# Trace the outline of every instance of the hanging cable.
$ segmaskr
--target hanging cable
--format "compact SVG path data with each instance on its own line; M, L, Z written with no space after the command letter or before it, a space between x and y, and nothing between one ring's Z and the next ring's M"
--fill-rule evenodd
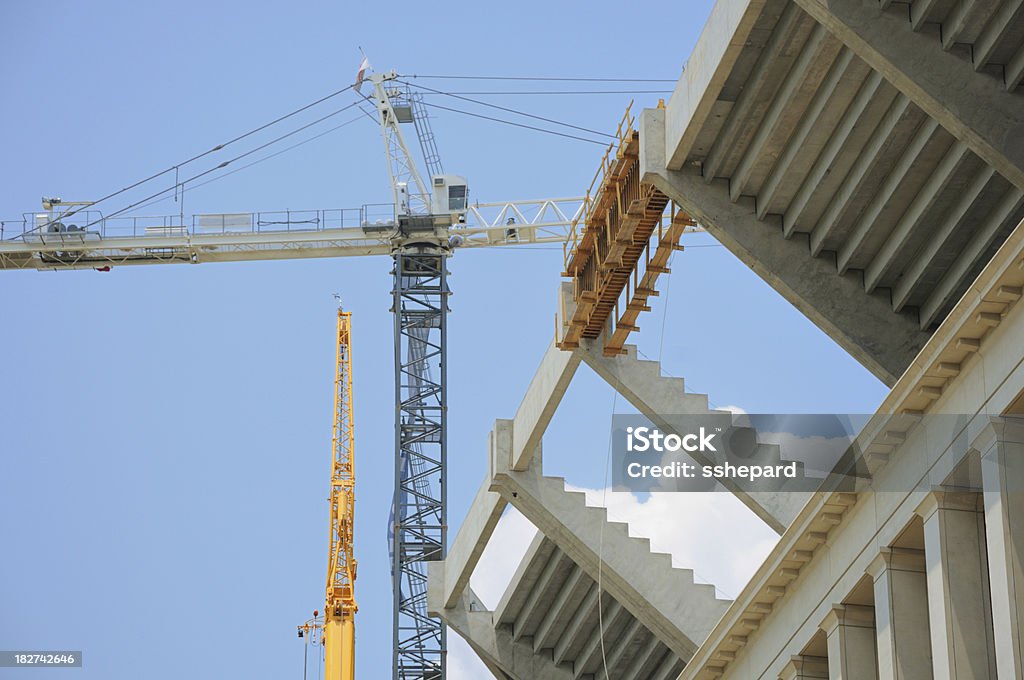
M188 190L194 190L266 161L299 147L361 120L361 116L347 121L313 136L232 170L189 187ZM166 201L170 197L164 197L153 200L136 207L145 208ZM184 195L185 190L183 186L179 195Z
M615 139L615 136L607 133L571 124L553 119L482 101L450 93L419 85L413 85L403 82L402 84L409 85L432 93L451 97L479 105L554 124L588 133Z
M602 95L635 94L670 94L672 90L487 90L485 91L450 91L446 94L457 95L578 95ZM415 84L411 86L423 88L423 86Z
M515 122L444 106L439 104L423 101L424 105L430 107L444 110L464 115L518 127L557 136L573 139L603 146L606 146L605 142L595 140L547 129Z
M406 78L442 79L475 80L501 80L524 81L546 81L569 82L625 82L629 83L648 82L676 83L676 79L617 78L577 77L548 77L526 76L479 76L457 75L433 75L403 74L399 77Z
M601 522L599 533L597 595L599 634L602 664L606 680L610 680L604 641L604 626L602 600L603 550L604 527L607 522ZM609 520L607 506L607 494L609 470L611 466L611 459L613 439L611 428L609 434L606 458L604 469L605 475L602 490L602 505L605 510L605 517ZM611 410L611 418L614 418L618 394L618 390L613 390L613 400Z
M186 184L205 176L236 161L249 156L261 150L286 139L306 129L357 106L360 102L354 102L346 106L265 143L184 180L180 184L183 191ZM81 228L86 229L108 219L115 217L152 200L156 198L164 196L175 189L175 187L167 187L106 216L98 218L86 224Z
M352 89L355 85L351 85L342 89L327 95L264 124L250 130L227 141L217 145L184 161L178 163L118 190L91 202L91 205L74 208L61 216L67 217L75 214L85 208L94 206L115 197L172 171L177 171L181 167L227 147L248 137L296 115Z

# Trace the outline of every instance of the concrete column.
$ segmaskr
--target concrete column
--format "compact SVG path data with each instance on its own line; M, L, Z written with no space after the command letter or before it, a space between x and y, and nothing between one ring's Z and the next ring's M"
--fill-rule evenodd
M874 611L872 607L853 605L836 605L826 616L820 627L827 635L828 661L828 677L832 680L874 680L878 678Z
M1022 650L1022 618L1024 614L1024 426L1021 419L993 418L972 444L981 454L985 525L997 672L999 678L1024 678L1024 654Z
M929 634L927 586L923 551L894 548L884 548L866 570L874 582L878 676L882 680L932 680L932 667Z
M927 573L928 609L934 678L942 680L996 680L994 648L983 517L979 509L981 495L973 492L961 493L935 492L928 495L916 511L924 522L925 554Z
M794 655L779 674L780 680L817 680L829 678L828 665L828 660L821 657L798 655Z

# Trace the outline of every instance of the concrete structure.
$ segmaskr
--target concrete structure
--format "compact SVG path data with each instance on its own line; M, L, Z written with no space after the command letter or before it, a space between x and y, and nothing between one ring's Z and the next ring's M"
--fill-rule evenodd
M639 361L633 352L610 358L585 343L569 353L550 349L513 420L496 422L490 441L490 470L444 562L430 565L429 604L501 678L599 678L632 678L1024 678L1024 423L1024 338L1024 92L1024 4L1018 0L793 0L719 0L667 107L641 115L640 158L643 179L675 201L892 390L856 439L872 484L860 493L824 490L807 495L730 487L752 513L780 533L779 542L734 602L723 602L672 563L543 472L542 435L578 366L585 363L660 427L671 427L663 413L707 413L707 397L686 392L682 380L663 378L656 363ZM540 530L496 611L485 611L467 583L502 511L510 503Z

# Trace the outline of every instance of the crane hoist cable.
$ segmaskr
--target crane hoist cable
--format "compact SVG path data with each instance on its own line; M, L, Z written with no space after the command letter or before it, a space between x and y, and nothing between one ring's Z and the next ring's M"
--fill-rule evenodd
M227 141L216 145L207 150L162 170L91 202L93 206L115 197L172 171L177 172L181 167L225 148L248 137L344 93L354 88L354 84L331 93L266 123L242 133ZM68 212L66 216L76 213L80 208Z
M607 146L606 142L586 138L579 136L515 122L453 108L430 102L424 102L424 106L448 111L486 120L553 135L586 142L603 146Z
M354 102L313 121L240 154L213 167L193 175L179 182L172 186L156 192L112 213L95 219L82 226L83 231L106 220L120 215L163 196L193 181L225 167L236 161L240 160L307 129L357 106L360 102ZM65 218L76 211L61 214Z
M618 78L576 77L515 76L482 76L460 75L437 75L399 74L403 78L444 79L471 80L500 80L523 81L545 81L568 82L593 82L654 83L658 82L665 83L676 83L678 79Z
M398 82L435 94L446 96L494 109L526 117L596 135L616 139L615 135L610 134L600 131L564 122L558 120L479 100L474 99L450 92L443 91L417 84L406 83L400 80Z

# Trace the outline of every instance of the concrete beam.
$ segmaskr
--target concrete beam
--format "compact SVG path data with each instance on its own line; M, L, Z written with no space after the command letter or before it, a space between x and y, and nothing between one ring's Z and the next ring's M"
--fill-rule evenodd
M798 57L786 75L767 110L757 131L745 150L735 170L730 177L730 197L734 201L747 192L751 178L758 163L763 162L762 156L769 141L779 134L780 126L791 124L795 111L794 101L809 97L812 91L816 91L843 45L819 24L815 24ZM710 180L705 173L705 182Z
M670 144L666 155L674 169L681 168L695 142L701 127L711 114L721 90L746 44L750 34L765 5L767 0L719 0L715 4L669 101L668 108L673 112L668 121L667 139Z
M1006 90L1010 92L1014 91L1024 79L1024 47L1021 47L1004 68L1004 82Z
M916 232L936 198L946 192L948 184L968 155L967 145L959 140L955 140L929 178L900 218L886 241L865 270L864 283L867 291L872 293L889 271L896 257L907 245L912 234Z
M943 49L949 51L959 41L962 34L967 25L967 20L972 10L976 9L976 3L972 2L958 2L942 23L941 39Z
M916 0L909 6L911 23L913 30L918 31L923 28L927 18L931 11L935 7L936 0Z
M937 317L961 287L982 254L990 245L998 232L1015 213L1024 201L1024 191L1011 185L986 218L985 223L976 230L966 245L961 248L956 260L951 264L920 310L920 328L926 328L941 320Z
M538 627L534 636L534 651L538 652L544 649L553 649L564 629L567 622L583 600L593 583L579 567L574 566L572 573L548 608Z
M811 254L816 257L822 252L829 237L848 211L859 206L853 201L866 179L870 177L877 161L883 150L890 144L894 133L910 109L910 100L902 94L897 94L889 108L871 134L868 142L857 151L856 159L814 227L809 240Z
M487 481L479 489L447 556L446 561L449 567L446 571L445 596L445 606L455 606L462 592L468 585L473 571L507 504L499 494L489 491Z
M634 618L625 627L621 635L617 636L616 644L607 657L608 669L616 668L626 653L635 647L634 642L635 638L644 632L643 627L640 621Z
M692 174L667 169L664 154L664 110L644 110L641 119L641 167L643 180L654 184L696 219L717 239L883 382L892 386L930 336L918 328L912 315L892 313L887 295L864 293L859 275L838 275L831 264L808 254L805 244L781 238L781 223L771 215L770 220L758 221L750 201L730 202L724 183L706 185L701 178Z
M539 366L531 381L515 415L512 434L512 467L516 470L526 470L535 451L540 444L544 433L571 381L580 362L579 352L559 350L553 340L545 353Z
M440 617L447 625L464 639L496 677L514 680L576 680L569 667L556 665L547 655L533 653L531 644L513 641L511 632L506 627L494 627L493 612L484 609L481 601L470 589L466 589L455 607L448 608L441 606L440 596L430 597L433 591L428 591L428 608L430 615ZM443 576L444 562L435 562L428 565L433 581L440 582Z
M619 602L605 595L603 599L599 623L593 630L590 637L583 646L573 663L574 677L578 680L583 674L585 669L602 656L602 637L608 637L609 632L616 624L621 617L628 616L628 612L623 608ZM623 647L628 641L624 639L611 640L610 638L605 640L610 648L613 643ZM613 666L609 663L609 669Z
M572 567L571 562L561 551L555 551L549 558L537 580L533 585L527 598L517 615L513 628L513 638L518 641L523 635L524 631L530 629L534 620L542 616L546 608L552 604L548 593L552 580L562 567L567 566Z
M858 216L855 227L837 252L837 267L840 273L845 274L861 253L868 236L878 226L879 218L906 178L934 136L938 128L938 123L933 119L929 118L923 121L898 159L881 184L875 191L863 213Z
M892 292L892 301L893 309L898 312L902 310L920 284L922 275L929 269L937 256L946 249L948 240L959 228L971 207L994 176L995 171L990 165L985 165L969 185L962 190L955 204L947 210L938 223L931 225L931 234L927 242L923 244L920 251L911 261Z
M785 210L783 221L783 233L787 239L796 231L809 231L807 212L812 197L825 179L834 169L836 161L856 130L863 129L864 123L863 116L884 86L884 79L874 71L870 71L823 148L794 196ZM856 58L851 66L862 67L862 62ZM810 128L802 134L806 137L810 132ZM761 220L766 213L757 215ZM853 53L847 50L852 59ZM762 205L762 199L757 202Z
M596 584L592 579L588 582L592 585L580 605L566 624L552 652L554 663L561 663L566 660L568 652L575 644L585 625L591 622L596 615L596 609L598 601L598 590Z
M913 30L911 23L897 13L884 12L877 4L860 0L795 0L801 7L838 37L918 106L1017 187L1024 189L1024 120L1021 116L1020 99L995 78L975 72L971 63L939 48L933 37Z
M853 52L843 47L832 66L829 72L801 117L800 121L759 190L757 197L757 217L762 220L769 211L780 188L793 163L804 148L811 133L819 124L831 98L845 78L849 77L854 61Z
M801 19L806 21L806 17L796 5L787 4L759 58L746 86L742 91L730 110L722 130L703 161L702 172L705 182L712 182L718 175L736 142L738 132L758 102L771 94L768 72L771 65L785 53L799 26Z
M647 676L642 674L649 665L657 661L660 656L666 653L656 635L650 635L646 644L638 650L629 669L625 670L620 680L639 680Z
M974 69L979 72L986 66L991 59L997 47L1009 32L1024 8L1024 0L1008 0L999 4L995 13L989 20L983 31L973 43L972 56Z

